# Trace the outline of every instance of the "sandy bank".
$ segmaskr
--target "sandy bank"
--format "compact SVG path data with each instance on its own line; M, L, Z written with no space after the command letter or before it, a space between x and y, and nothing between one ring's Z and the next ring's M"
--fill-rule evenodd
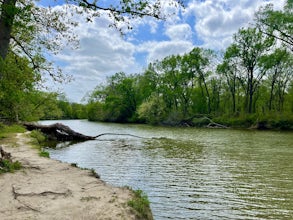
M132 198L132 192L125 188L117 188L106 184L102 181L92 176L90 171L77 168L68 164L39 156L37 150L33 149L29 144L29 138L24 134L17 134L17 147L9 146L2 146L6 151L11 153L14 161L17 160L21 162L24 168L14 173L8 173L0 175L0 198L1 202L0 209L0 220L33 219L70 219L74 219L78 220L83 219L87 220L96 219L136 219L131 209L126 203Z

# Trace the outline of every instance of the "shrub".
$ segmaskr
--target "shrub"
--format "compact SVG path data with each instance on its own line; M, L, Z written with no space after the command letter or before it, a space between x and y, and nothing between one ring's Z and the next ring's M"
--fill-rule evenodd
M137 213L138 219L141 219L152 220L153 218L152 214L150 210L150 203L146 194L141 190L135 190L134 192L133 190L134 196L134 198L128 202L128 205L134 209Z
M43 157L49 158L50 157L49 152L43 151L43 150L39 152L39 154L42 158Z
M22 167L20 162L18 161L13 162L9 160L4 159L0 159L0 175L1 173L12 172L12 173L16 170L22 169L20 168Z
M34 138L37 143L37 144L41 144L45 142L46 138L43 133L37 130L33 130L30 134L31 137Z

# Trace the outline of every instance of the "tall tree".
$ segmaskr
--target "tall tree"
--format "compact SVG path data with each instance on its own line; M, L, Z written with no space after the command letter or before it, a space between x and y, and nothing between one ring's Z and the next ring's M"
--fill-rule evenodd
M228 88L230 95L231 93L232 105L232 114L236 113L237 106L236 105L236 92L239 82L238 82L240 77L241 67L239 64L239 60L237 56L238 52L238 49L234 43L227 48L225 53L224 56L223 63L218 65L217 68L217 72L220 76L224 76L224 78L226 81Z
M246 101L245 105L247 106L247 113L252 113L253 109L253 97L262 79L266 72L259 71L258 66L259 59L267 52L269 51L274 42L274 39L265 35L256 28L249 28L245 29L243 28L238 31L238 33L234 35L234 45L232 45L236 50L236 56L240 59L240 63L246 70L246 77L245 75L246 81Z
M202 92L202 97L206 96L207 100L207 109L209 114L211 111L211 100L209 91L207 83L208 77L210 73L208 69L209 64L210 64L212 52L211 50L207 50L200 48L196 47L188 54L190 61L190 70L197 79L199 85Z
M63 81L64 79L57 68L53 68L52 64L46 61L45 53L57 53L61 48L63 42L77 43L77 41L74 33L71 32L71 27L77 24L73 21L66 19L67 13L60 10L53 10L50 8L39 7L35 5L34 1L30 0L22 1L17 0L8 4L6 1L0 2L0 8L1 12L0 17L0 49L1 59L4 60L9 53L13 53L19 56L25 57L30 61L30 65L32 68L45 74L47 73L57 81ZM0 69L0 79L2 74Z
M1 59L5 59L7 55L9 46L9 41L10 41L13 24L15 16L16 12L17 13L15 5L16 5L16 0L4 0L1 5L0 11L1 9L0 20L0 55Z
M277 48L273 53L265 55L260 59L260 66L263 70L267 72L268 78L270 82L270 89L269 106L269 110L270 112L273 108L273 102L276 97L280 100L279 101L277 107L279 111L280 109L281 111L284 98L283 97L285 92L289 85L288 84L292 78L292 73L291 69L293 64L292 61L292 54L291 54L286 50L281 48ZM279 91L278 92L278 96L275 95L275 90Z

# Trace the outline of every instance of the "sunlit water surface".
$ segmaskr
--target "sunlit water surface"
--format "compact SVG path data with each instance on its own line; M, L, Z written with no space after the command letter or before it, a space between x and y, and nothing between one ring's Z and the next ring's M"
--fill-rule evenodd
M151 203L151 209L156 220L171 219L284 219L293 219L293 132L209 129L156 127L143 125L126 125L88 122L84 120L70 120L68 121L58 121L83 134L94 135L111 132L137 135L145 138L138 138L130 136L108 135L102 136L97 140L74 144L67 147L55 149L48 149L52 158L71 163L77 163L79 167L93 168L101 177L106 182L116 186L130 186L135 189L142 189L148 196ZM57 121L43 121L42 124L50 124Z

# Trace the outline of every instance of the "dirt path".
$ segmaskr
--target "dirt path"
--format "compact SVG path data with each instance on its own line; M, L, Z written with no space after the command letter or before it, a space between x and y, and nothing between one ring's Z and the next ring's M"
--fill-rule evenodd
M4 150L12 154L13 161L18 160L24 167L23 169L14 173L7 173L0 176L0 220L48 219L52 220L55 219L86 220L97 219L101 220L108 219L136 219L133 213L127 203L131 198L131 192L125 188L117 188L106 184L102 181L92 176L90 171L77 168L65 163L38 156L37 150L33 149L28 143L30 139L24 134L17 134L17 147L3 146Z

